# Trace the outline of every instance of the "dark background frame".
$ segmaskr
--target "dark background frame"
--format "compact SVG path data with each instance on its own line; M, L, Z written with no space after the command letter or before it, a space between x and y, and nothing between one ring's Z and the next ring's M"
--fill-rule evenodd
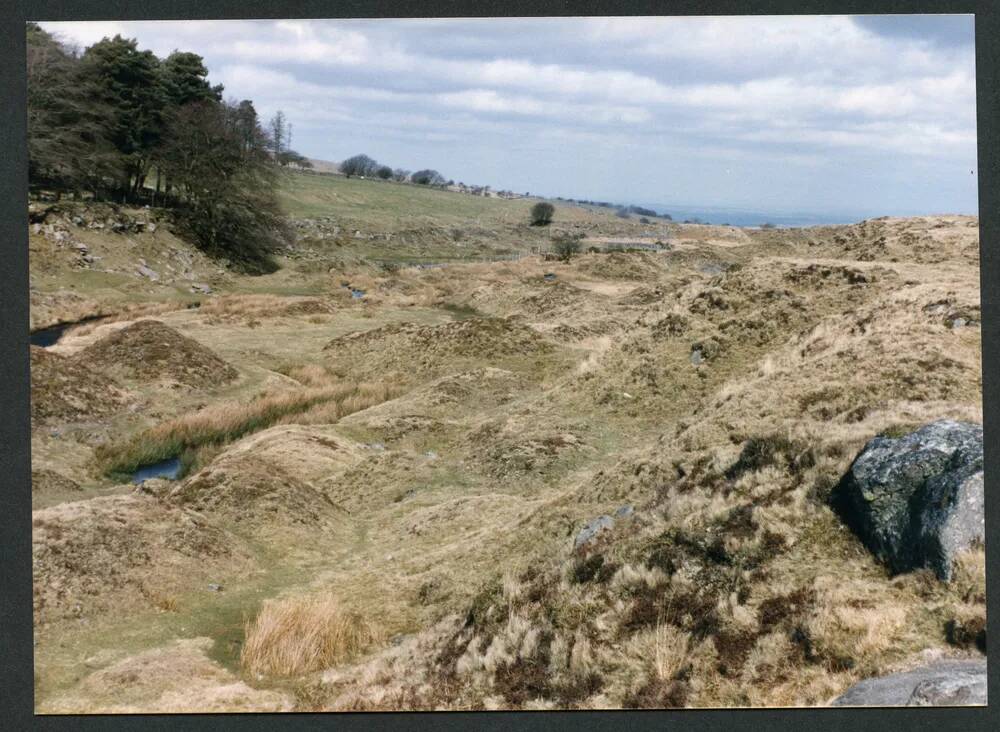
M983 364L984 433L987 538L988 634L995 644L1000 636L1000 563L994 553L1000 550L1000 296L1000 62L1000 4L995 0L510 0L397 0L65 0L0 0L0 87L3 93L0 115L0 298L0 474L3 478L0 517L0 726L14 730L37 729L207 729L400 729L626 729L754 730L808 727L812 730L979 730L1000 729L1000 665L990 662L988 688L994 705L985 708L793 709L634 711L381 713L375 714L40 716L33 715L33 680L28 322L27 169L25 102L25 21L367 17L475 17L508 16L975 13Z

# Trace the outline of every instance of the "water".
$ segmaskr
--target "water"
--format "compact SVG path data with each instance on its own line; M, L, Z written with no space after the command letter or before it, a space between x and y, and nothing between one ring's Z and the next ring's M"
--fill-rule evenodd
M29 335L29 341L30 345L46 348L56 344L67 330L74 326L98 320L106 316L100 315L96 315L72 322L61 323L51 326L33 331Z
M147 480L155 478L165 478L169 480L176 480L181 470L181 464L179 458L175 457L149 465L141 467L134 472L132 482L137 485L142 483Z
M669 213L675 222L682 222L686 220L697 220L704 223L742 227L756 227L769 223L781 228L791 228L828 225L850 224L858 222L870 217L862 214L822 214L799 212L770 213L724 207L679 207L666 204L650 204L648 207L662 213Z
M30 345L47 348L57 343L65 331L71 324L60 324L31 332L29 338Z

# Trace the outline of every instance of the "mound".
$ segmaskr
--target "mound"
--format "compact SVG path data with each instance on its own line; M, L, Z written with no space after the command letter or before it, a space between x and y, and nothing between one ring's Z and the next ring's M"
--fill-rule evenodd
M142 319L94 343L76 354L76 359L97 369L119 371L138 380L164 380L183 384L190 387L215 386L231 381L238 375L235 369L198 342L186 337L159 321Z
M489 362L527 356L541 356L552 351L554 347L531 328L511 318L472 318L434 326L425 326L408 323L387 325L373 330L353 333L334 339L324 349L340 369L368 373L396 373L406 378L415 373L431 373L445 369L454 370L456 363Z
M342 522L344 513L316 483L339 473L360 459L360 447L334 434L329 428L288 425L270 428L238 442L219 455L207 466L174 488L167 497L170 502L247 526L272 528L280 526L321 527L334 528Z
M292 702L286 695L276 691L255 689L208 657L214 642L210 637L177 639L168 646L143 652L116 662L85 677L77 688L40 706L38 711L42 713L110 714L147 713L274 712L291 710Z
M585 273L597 278L615 280L647 280L654 279L662 274L662 270L655 255L644 253L631 253L612 252L605 254L596 254L579 257L578 271Z
M33 513L34 610L37 625L65 618L84 617L131 608L167 607L177 593L188 592L249 566L248 554L230 535L206 522L204 518L163 504L151 498L131 495L95 498L42 509Z
M111 379L86 366L78 360L57 355L33 345L30 349L31 371L31 420L33 429L48 424L93 421L111 416L125 407L129 401L129 395Z
M81 486L74 481L54 471L46 469L32 470L32 493L69 493L81 490Z

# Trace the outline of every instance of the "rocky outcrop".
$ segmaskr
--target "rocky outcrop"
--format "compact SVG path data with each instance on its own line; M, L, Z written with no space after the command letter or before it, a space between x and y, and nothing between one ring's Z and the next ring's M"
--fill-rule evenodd
M941 579L949 579L955 555L984 539L983 431L980 426L972 423L944 420L927 425L908 435L896 439L881 436L869 441L833 492L834 504L841 516L875 555L888 564L895 573L929 566Z
M910 671L864 680L851 687L842 695L832 702L832 706L958 706L987 704L986 659L978 660L940 662Z

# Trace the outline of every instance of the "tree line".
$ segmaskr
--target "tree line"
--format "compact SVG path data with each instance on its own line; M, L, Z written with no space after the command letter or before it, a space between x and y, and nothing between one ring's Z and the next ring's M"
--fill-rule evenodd
M404 182L408 181L420 185L425 185L438 187L453 184L453 181L447 181L437 170L427 169L413 172L400 168L395 168L382 164L365 154L357 154L340 163L339 168L340 172L349 178L355 177L378 178L384 180L394 180L398 182Z
M210 85L203 59L195 53L176 51L163 60L148 50L140 50L135 39L105 38L79 53L35 24L27 24L29 187L83 199L172 207L179 226L208 253L229 259L240 270L259 273L277 269L271 255L290 240L290 229L278 204L275 187L281 166L292 164L307 167L309 162L290 147L292 127L281 111L268 123L262 123L251 100L224 100L222 85Z

